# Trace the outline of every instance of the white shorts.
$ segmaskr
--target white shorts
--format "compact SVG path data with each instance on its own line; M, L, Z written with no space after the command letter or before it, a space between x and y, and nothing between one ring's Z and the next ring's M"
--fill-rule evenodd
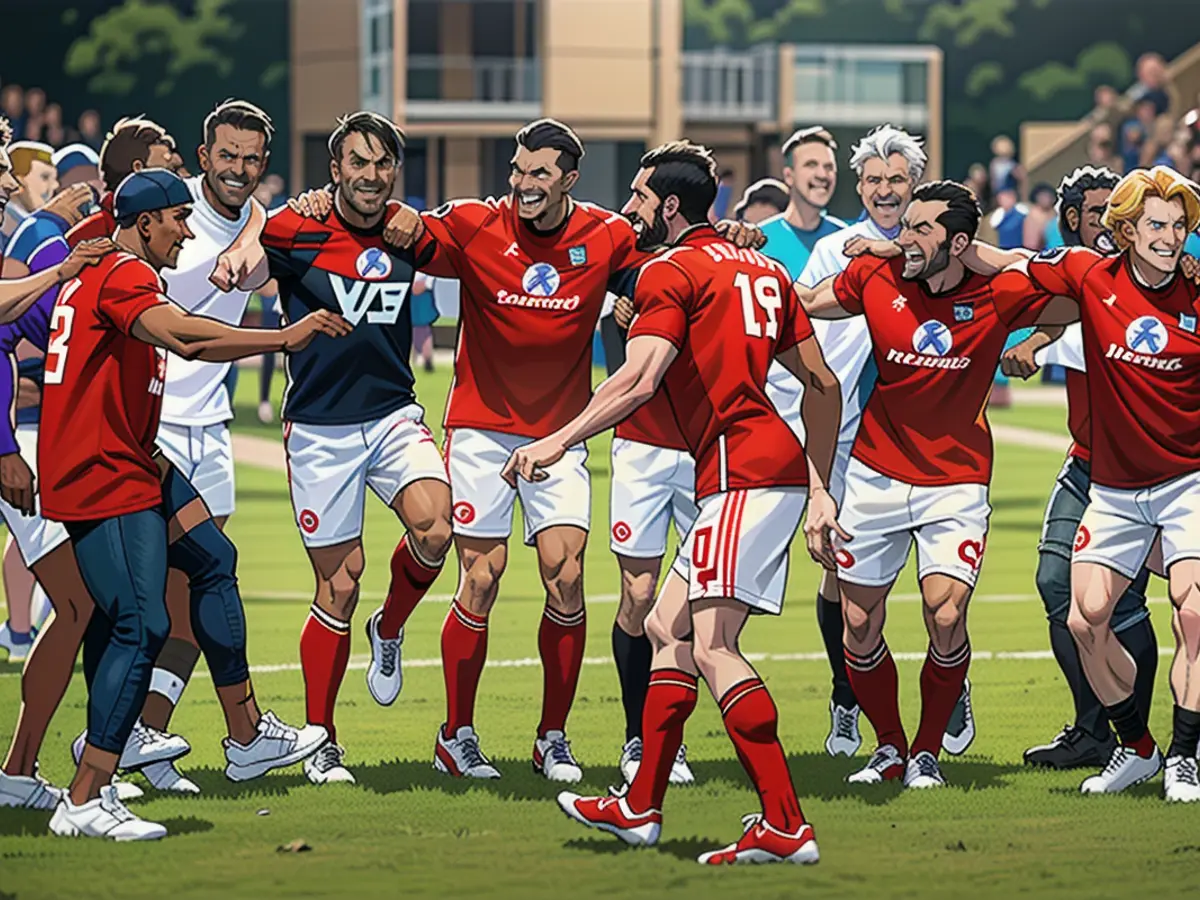
M230 432L225 422L201 426L189 426L161 422L156 438L156 443L166 459L188 479L200 495L213 516L230 516L235 509L234 459Z
M1139 573L1155 541L1161 534L1163 563L1167 570L1177 560L1200 558L1200 473L1190 473L1149 488L1139 489L1118 489L1092 484L1090 492L1091 502L1085 511L1075 539L1073 561L1097 563L1111 568L1132 579Z
M0 498L0 512L18 548L27 567L32 566L69 538L65 528L61 523L46 520L40 514L40 498L36 502L38 511L28 517ZM17 426L15 433L21 456L33 472L36 486L37 471L38 427L35 423Z
M611 452L612 474L610 510L612 552L620 555L642 559L656 559L665 556L670 525L674 522L678 538L682 541L692 527L698 514L694 498L695 465L692 456L685 450L663 448L626 439L614 438Z
M707 496L699 503L699 515L678 553L672 569L689 582L689 600L732 598L745 604L757 613L780 614L782 607L787 577L789 546L801 522L807 499L807 488L774 487L731 491Z
M285 426L285 442L292 504L303 542L308 549L329 546L356 539L362 535L367 486L388 506L407 485L424 478L447 482L446 470L432 435L422 421L423 409L414 403L381 418L357 425L315 425L288 422Z
M839 542L837 557L840 580L865 586L890 585L902 571L914 540L917 546L919 579L931 574L943 574L974 587L982 564L990 514L987 485L963 484L940 486L914 486L880 473L852 457L847 468L845 502L839 513L839 524L854 537L850 543Z
M583 444L569 448L562 459L547 469L548 479L538 482L519 481L516 490L499 477L513 450L533 442L533 438L492 431L461 428L449 433L446 445L446 457L453 498L454 534L477 538L506 539L511 535L514 502L519 495L524 515L524 540L526 545L533 545L538 532L553 526L570 525L586 530L590 527L590 474L586 468L587 448Z

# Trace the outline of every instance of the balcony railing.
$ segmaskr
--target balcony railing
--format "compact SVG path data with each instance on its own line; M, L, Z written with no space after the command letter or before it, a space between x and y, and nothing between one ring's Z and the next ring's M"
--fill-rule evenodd
M937 49L918 47L867 46L812 46L796 46L793 53L793 99L791 118L797 122L820 122L827 125L856 125L890 122L898 126L921 127L928 123L928 79L930 62Z
M415 120L458 118L537 118L541 107L541 69L538 59L465 57L411 56L408 59L406 116Z
M737 122L767 121L777 119L777 49L771 45L743 51L733 51L722 48L702 51L687 51L682 54L682 76L683 110L685 119Z

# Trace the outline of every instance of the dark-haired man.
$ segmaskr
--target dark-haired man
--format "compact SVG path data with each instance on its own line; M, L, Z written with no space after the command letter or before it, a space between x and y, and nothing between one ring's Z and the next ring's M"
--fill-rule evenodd
M1079 524L1090 499L1090 414L1080 324L1065 328L1041 328L1020 344L1005 353L1002 363L1007 375L1029 378L1041 364L1065 367L1069 426L1073 442L1047 505L1038 554L1036 585L1046 610L1053 654L1073 696L1075 719L1047 744L1031 748L1023 755L1027 764L1062 769L1104 766L1117 745L1106 712L1084 674L1077 645L1066 624L1071 604L1071 560ZM1063 179L1058 188L1059 225L1065 246L1085 246L1104 255L1117 251L1111 232L1102 222L1108 199L1120 178L1109 169L1086 167L1077 169ZM1145 598L1150 572L1144 567L1118 601L1113 612L1112 630L1138 666L1134 690L1138 708L1144 717L1149 717L1158 662L1157 642Z
M946 180L918 187L901 218L896 258L858 257L843 272L799 293L806 309L814 317L833 319L863 315L870 329L879 378L864 411L847 470L841 524L854 538L837 549L847 668L855 697L876 731L878 744L867 765L847 779L853 783L872 783L902 777L907 788L944 786L938 758L951 714L962 693L970 658L965 612L982 563L988 525L992 445L985 412L990 383L1010 329L996 317L990 280L970 273L959 257L970 248L981 218L978 203L966 187ZM886 599L916 542L917 568L930 644L921 679L921 725L910 747L899 714L897 672L882 633Z
M737 221L753 224L761 224L772 217L785 213L789 205L789 193L786 185L774 178L764 178L747 187L741 199L734 208L734 216Z
M364 110L340 119L328 142L334 207L320 218L307 218L284 206L271 215L261 237L267 260L242 283L251 290L272 277L278 282L284 318L291 322L312 310L338 310L354 328L349 337L335 342L318 338L309 348L289 355L283 414L291 496L297 524L316 577L315 598L300 637L300 654L305 683L308 722L325 727L331 739L304 767L312 783L353 782L334 725L334 708L350 654L350 626L365 562L361 538L367 487L395 512L407 531L391 557L391 580L385 603L365 623L373 658L366 677L372 696L383 705L393 704L403 687L400 653L405 621L438 576L451 541L451 496L445 467L416 398L411 366L412 322L408 297L416 266L415 254L384 243L385 223L399 206L390 199L403 163L404 134L387 118Z
M630 845L654 845L660 836L663 801L686 721L695 707L699 674L717 699L727 731L761 801L761 812L744 818L745 830L738 842L700 856L699 862L712 865L771 862L815 863L819 856L812 828L803 817L778 735L777 711L764 683L739 649L739 636L751 614L781 612L790 543L812 494L805 530L812 556L831 567L837 508L825 487L833 459L841 405L837 381L824 359L784 267L754 250L739 250L716 234L705 215L716 193L715 161L704 147L673 141L644 155L624 212L636 223L641 248L667 242L672 247L642 269L637 282L638 314L631 327L627 361L574 418L544 438L516 449L504 469L505 478L538 484L571 447L618 422L655 396L659 385L696 461L697 516L645 626L654 646L653 672L643 711L644 756L629 789L604 798L562 792L557 801L571 819L613 834ZM805 384L803 414L811 440L807 452L765 395L767 368L776 357Z

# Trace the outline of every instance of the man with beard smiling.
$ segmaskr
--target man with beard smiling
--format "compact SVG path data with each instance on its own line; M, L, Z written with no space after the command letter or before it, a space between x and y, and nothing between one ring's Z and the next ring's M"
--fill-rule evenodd
M876 732L879 743L866 767L848 777L853 783L874 783L903 776L905 787L922 788L945 784L937 758L952 711L963 692L970 655L966 626L966 608L981 566L988 524L992 444L984 410L992 379L1010 328L995 315L991 280L968 272L960 257L971 246L981 214L973 194L960 184L942 181L917 188L901 219L897 242L903 256L890 259L864 256L853 260L844 272L799 292L806 311L815 318L836 319L859 315L869 325L879 376L863 414L846 473L842 526L854 537L837 551L844 624L845 659L854 693ZM910 749L899 715L897 670L883 637L885 601L916 541L919 578L930 645L920 682L922 702L920 727Z

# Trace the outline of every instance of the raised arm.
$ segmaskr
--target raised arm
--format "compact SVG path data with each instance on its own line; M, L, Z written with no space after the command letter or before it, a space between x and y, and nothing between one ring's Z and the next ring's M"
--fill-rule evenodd
M217 362L226 362L267 353L299 351L306 347L317 334L339 337L349 333L353 328L341 316L324 310L313 312L298 322L281 329L253 329L231 326L211 318L190 315L174 304L160 303L143 312L134 323L131 332L135 338L170 351L183 358Z
M106 254L116 248L108 237L82 242L73 249L62 263L23 278L0 280L0 324L11 322L23 315L45 292L76 277L85 265L94 265Z
M840 304L834 290L836 275L827 277L811 288L805 288L799 280L793 284L806 314L811 318L830 320L849 318L853 314Z
M1033 252L1022 248L1011 250L1004 250L976 239L959 258L965 267L972 271L985 276L992 276L1007 268L1018 265L1023 261L1033 257Z
M231 244L218 257L209 280L223 291L229 291L235 286L243 290L256 290L270 279L269 265L266 254L261 242L261 237L268 218L265 208L256 199L250 198L250 214L245 225Z

